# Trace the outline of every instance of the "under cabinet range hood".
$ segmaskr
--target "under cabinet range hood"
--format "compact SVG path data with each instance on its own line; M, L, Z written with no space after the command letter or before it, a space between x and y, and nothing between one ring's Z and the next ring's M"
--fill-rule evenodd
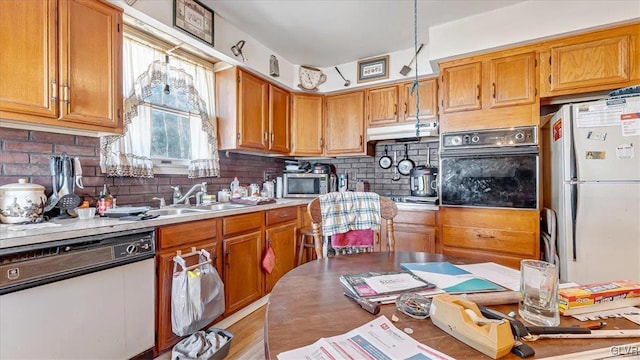
M434 121L421 121L419 124L419 131L416 137L416 123L409 123L401 125L397 125L378 127L371 127L367 129L367 141L387 140L426 137L434 137L438 136L438 123Z

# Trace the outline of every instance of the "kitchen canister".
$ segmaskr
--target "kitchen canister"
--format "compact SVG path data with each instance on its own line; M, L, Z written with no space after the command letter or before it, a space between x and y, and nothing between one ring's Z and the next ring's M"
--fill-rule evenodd
M282 198L283 194L283 177L280 176L276 178L276 190L275 192L276 198Z
M44 213L44 208L47 198L44 193L45 187L37 184L28 183L27 179L19 179L18 183L8 184L0 186L0 222L10 224L29 222L37 222L41 221Z

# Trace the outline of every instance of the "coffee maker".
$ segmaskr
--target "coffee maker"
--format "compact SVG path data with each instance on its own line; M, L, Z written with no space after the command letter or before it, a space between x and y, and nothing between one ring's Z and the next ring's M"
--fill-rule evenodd
M426 197L437 197L437 181L438 167L421 166L413 167L410 173L410 180L411 196Z

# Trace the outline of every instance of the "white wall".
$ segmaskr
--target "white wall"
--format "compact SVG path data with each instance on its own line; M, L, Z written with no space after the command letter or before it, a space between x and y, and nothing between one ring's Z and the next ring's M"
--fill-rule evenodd
M173 0L137 0L132 7L128 5L122 0L108 0L112 3L124 9L125 13L149 25L199 49L207 54L233 65L243 66L260 73L274 82L279 83L285 87L292 88L294 81L297 77L297 71L292 63L264 46L253 38L215 14L214 21L214 47L209 45L180 30L173 27ZM275 55L278 59L279 63L280 77L269 77L269 63L271 55ZM231 51L231 47L241 40L245 40L245 44L242 50L247 61L243 63L240 57L236 58Z
M560 34L564 34L615 23L640 18L640 1L636 0L585 1L567 0L532 0L448 23L431 27L429 31L431 61L435 62L439 60L508 45L530 42Z
M417 59L419 76L437 74L437 61L480 51L533 41L549 37L640 18L640 0L532 0L429 28L429 39ZM108 0L124 9L132 16L201 49L206 53L231 64L245 66L290 89L298 90L298 64L294 64L264 46L244 32L216 15L214 22L214 48L172 27L173 0L137 0L132 8L121 0ZM328 78L327 82L319 86L319 93L350 89L398 80L411 80L415 76L416 62L411 65L412 71L406 76L402 76L399 72L403 65L407 65L413 54L413 47L402 51L390 53L390 66L388 79L357 84L357 61L336 65L351 83L348 88L333 67L322 68ZM245 40L244 52L247 62L243 63L231 53L231 47L240 40ZM280 76L276 78L269 76L269 59L273 53L279 60Z

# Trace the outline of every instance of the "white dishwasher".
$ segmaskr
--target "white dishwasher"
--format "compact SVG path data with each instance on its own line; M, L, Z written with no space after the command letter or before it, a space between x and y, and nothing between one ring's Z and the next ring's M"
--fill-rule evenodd
M77 238L20 247L0 249L0 359L34 358L47 359L128 359L154 347L155 245L153 229L147 228L122 232Z

